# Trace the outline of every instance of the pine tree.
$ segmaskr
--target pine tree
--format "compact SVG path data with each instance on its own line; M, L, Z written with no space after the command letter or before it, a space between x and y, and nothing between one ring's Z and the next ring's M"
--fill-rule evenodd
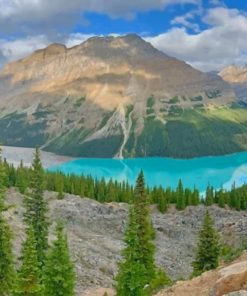
M25 177L25 173L23 163L23 162L22 160L18 169L17 169L16 186L18 187L21 194L25 194L27 190L27 182Z
M138 230L137 234L139 241L139 252L140 260L144 265L146 269L146 274L147 284L153 280L155 276L155 269L156 269L154 260L154 256L155 248L152 242L153 230L151 222L149 210L149 206L146 195L145 190L145 184L143 171L141 171L137 179L135 191L134 209L136 216L136 221L138 226Z
M37 253L35 236L32 227L28 227L26 234L26 239L23 245L21 254L22 264L18 272L17 283L15 292L13 296L41 296L43 295L42 291L42 287L40 281L40 268Z
M152 242L153 229L149 215L149 209L145 189L145 185L143 171L138 176L136 184L134 203L129 212L129 220L125 235L125 241L126 247L123 252L123 260L119 266L119 272L117 278L117 284L116 288L117 292L117 296L124 296L128 295L135 296L142 296L151 295L152 289L162 282L162 284L168 283L168 280L164 273L161 272L156 268L154 260L154 254L155 248Z
M193 194L192 192L191 204L194 206L195 206L199 205L200 201L199 192L194 186Z
M224 208L225 206L225 199L223 189L220 189L219 193L218 194L218 203L219 207Z
M185 199L183 185L181 179L180 179L178 184L176 192L177 198L176 208L179 210L181 210L185 209Z
M207 210L204 218L202 227L199 234L199 239L195 261L192 263L193 269L193 275L197 276L205 271L217 268L218 267L220 250L219 243L219 238L218 234L214 228L214 222L211 216Z
M43 280L44 286L44 294L51 296L71 296L75 295L74 292L75 281L74 266L70 258L68 244L66 235L64 234L63 225L59 224L56 230L57 237L53 244L48 253L46 262L44 270L44 276Z
M205 204L206 206L210 206L213 205L214 201L214 192L213 187L209 186L208 186L206 192Z
M0 295L5 296L10 295L14 285L15 279L15 275L13 259L12 246L12 234L9 226L3 215L5 208L4 202L5 190L4 184L5 174L3 165L0 159Z
M133 207L131 207L129 213L129 217L128 226L125 233L125 237L124 241L126 245L126 247L123 252L123 261L119 265L119 272L116 278L117 284L116 288L117 296L124 296L128 295L135 296L141 296L146 294L144 288L147 283L145 275L146 271L145 267L143 263L140 259L139 249L138 226L136 220L136 214Z
M26 212L25 215L25 221L29 227L33 228L37 251L38 261L41 263L40 268L44 265L46 251L48 247L48 224L46 214L47 216L48 207L47 203L44 198L44 171L41 162L40 157L40 153L38 149L36 149L32 165L31 178L31 193L25 199Z

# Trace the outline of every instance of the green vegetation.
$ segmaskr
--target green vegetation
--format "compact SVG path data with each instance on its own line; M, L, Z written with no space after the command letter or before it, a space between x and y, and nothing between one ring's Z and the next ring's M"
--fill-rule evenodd
M32 228L33 227L29 227L26 232L26 239L23 245L21 255L22 260L22 264L18 272L16 287L14 295L17 296L43 296L42 292L41 275L36 245L35 234Z
M247 210L247 184L238 189L234 185L230 191L216 190L209 185L206 191L206 200L200 199L199 192L196 188L192 190L185 188L180 180L176 189L158 187L150 188L146 187L143 172L138 175L135 189L126 182L119 183L114 181L96 180L89 176L65 175L61 173L44 171L41 164L39 150L36 151L31 169L21 166L17 169L5 162L0 161L0 268L0 295L23 296L74 296L75 277L73 264L70 258L67 237L63 226L59 223L56 230L56 238L50 247L47 242L48 234L47 205L42 194L45 189L58 192L58 198L63 198L64 192L91 198L101 202L126 202L132 204L129 208L129 219L125 234L125 247L116 280L117 296L150 296L160 288L170 284L170 280L163 271L157 268L155 262L155 247L153 241L155 234L149 212L150 204L156 204L163 214L171 204L175 204L178 210L182 210L191 205L205 204L207 206L217 204L221 207L228 205L231 209L242 210ZM236 258L247 246L245 241L236 249L225 245L219 246L219 237L214 227L213 219L207 210L200 233L195 259L192 265L194 269L193 275L198 275L207 270L213 269L218 266L220 255L225 261ZM4 202L4 192L6 187L16 186L26 195L24 204L26 211L24 219L26 223L26 235L22 248L20 262L17 275L14 268L12 251L11 232L9 227L3 216L3 212L6 208Z
M243 239L245 240L242 240L239 246L235 247L231 246L227 244L221 244L221 259L222 259L227 263L231 262L239 257L243 252L243 251L247 250L247 239Z
M203 99L202 95L200 95L193 98L190 98L191 101L194 102L202 101Z
M126 111L125 116L127 120L129 116L129 115L134 109L134 105L128 105L126 109Z
M219 236L214 227L214 222L211 216L207 210L204 218L202 227L199 234L199 240L197 248L196 257L194 262L192 262L193 270L193 276L197 276L201 274L206 271L217 268L219 264L220 249L219 240Z
M44 272L44 276L43 280L44 284L44 295L55 296L71 296L75 295L74 292L75 281L74 266L70 258L67 240L62 224L58 224L56 231L56 239L50 249L47 256Z
M80 97L74 104L74 107L78 108L82 106L80 105L84 104L82 103L86 101L86 96L84 96Z
M150 96L147 101L147 106L145 107L149 108L153 108L155 104L155 100L154 96Z
M172 116L180 116L182 115L184 111L182 107L175 105L174 106L170 106L169 111L169 115Z
M123 260L119 266L119 272L117 278L117 287L116 285L117 296L124 296L128 295L137 296L146 296L151 295L153 291L156 287L157 283L165 285L170 283L170 282L166 275L159 270L155 265L154 255L155 247L152 241L152 235L153 231L150 217L147 197L145 189L144 178L143 172L141 172L137 179L135 190L135 195L133 205L129 211L129 220L125 235L125 241L126 247L123 252Z
M9 226L4 216L5 205L4 200L5 202L5 190L4 181L6 177L4 168L2 162L0 162L0 295L6 296L11 294L13 290L14 286L15 278L14 264L14 260L12 250L12 234Z
M128 149L136 152L135 156L143 157L148 156L163 156L179 158L186 158L209 155L223 155L247 149L247 110L243 109L225 109L214 109L206 111L202 110L184 110L180 115L172 113L164 118L167 122L165 125L160 121L150 117L145 119L143 131L134 143L135 147L128 147Z
M66 175L60 172L54 172L44 171L44 189L50 191L54 191L58 193L58 198L63 198L64 193L74 194L83 197L85 196L96 200L100 202L122 202L131 203L134 199L134 188L127 182L118 182L111 180L107 182L104 178L98 180L88 176ZM213 200L213 204L217 204L221 207L228 206L232 209L241 210L247 210L247 184L239 188L232 187L231 191L226 191L222 189L216 190L208 185L206 200L200 199L199 191L195 188L192 190L184 187L181 180L180 180L176 189L174 190L169 187L165 189L161 187L145 188L148 199L151 204L157 204L161 211L165 212L169 205L175 204L178 209L182 209L188 206L195 206L199 204L204 204L208 205L212 204L211 198ZM8 187L18 187L18 184L25 184L25 188L31 188L32 170L28 168L20 167L17 169L5 162L4 163L6 174L5 185Z
M11 146L30 147L41 146L46 142L47 138L45 131L47 126L47 122L45 118L40 121L36 121L31 124L27 122L27 113L19 113L15 112L0 118L0 139L5 142L3 144Z
M147 100L146 118L144 118L144 125L141 133L139 127L137 132L137 118L132 118L133 124L129 138L124 148L124 155L128 157L163 156L178 158L189 158L210 155L223 155L246 150L247 146L247 109L237 106L226 108L216 108L206 109L200 100L194 104L195 109L183 109L177 105L170 105L168 110L161 108L165 124L156 117L154 108L155 100L153 96ZM48 136L45 132L48 122L46 117L43 113L43 120L36 120L32 124L27 122L27 114L12 113L4 117L0 118L0 138L5 145L30 147L43 146L45 150L61 154L77 157L114 157L118 151L123 141L123 136L121 126L115 128L115 135L103 138L85 142L85 139L98 130L105 126L112 115L114 111L105 114L100 123L95 129L77 128L66 131L54 138L53 135ZM127 117L133 109L133 105L128 105L126 112ZM40 108L37 115L39 118L44 110ZM81 123L84 124L85 118L81 118ZM72 123L68 119L67 124Z
M66 236L62 227L57 227L57 239L49 249L48 243L48 234L47 205L43 197L45 173L41 164L39 150L36 148L32 168L28 169L29 189L25 196L24 203L26 210L24 216L24 220L26 224L26 231L25 240L22 246L21 255L18 269L16 274L12 252L11 231L2 214L5 209L4 200L4 193L6 186L10 185L9 181L13 179L13 170L9 176L5 172L8 166L6 162L2 162L0 158L0 296L39 296L50 295L73 296L75 283L73 265L70 258ZM21 165L16 172L16 176L20 180L15 184L27 184L25 178L26 169Z
M99 130L105 126L108 121L112 116L114 114L115 110L114 111L106 113L103 118L97 129Z
M68 133L67 132L59 136L49 143L44 149L48 151L52 151L59 154L68 155L76 157L82 156L85 157L108 157L110 158L115 156L121 146L123 139L122 129L119 126L119 135L99 139L83 142L89 135L93 133L94 130L86 129L80 129L74 130ZM106 115L105 120L109 120L109 115Z
M31 193L26 195L24 203L26 210L25 217L25 221L28 227L33 230L34 237L36 244L36 250L39 264L41 269L43 268L45 260L45 254L48 247L48 226L47 217L48 207L47 203L44 199L44 173L41 162L40 157L39 151L40 150L36 149L32 166L30 178L30 183Z
M167 102L170 104L176 104L180 102L179 97L177 96L175 96Z
M221 91L219 90L211 90L213 91L209 91L205 92L206 96L210 99L214 99L221 96Z
M146 115L154 114L155 112L154 108L153 108L155 104L155 100L154 96L152 96L148 98L146 108Z

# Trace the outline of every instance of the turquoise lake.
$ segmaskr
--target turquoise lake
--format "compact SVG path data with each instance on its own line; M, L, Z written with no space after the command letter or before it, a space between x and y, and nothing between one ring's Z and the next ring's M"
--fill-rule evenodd
M73 173L79 175L90 175L99 179L103 177L107 180L112 179L119 181L127 180L133 185L140 170L143 169L146 182L149 186L160 186L165 187L170 186L174 188L176 187L179 179L182 179L185 187L192 188L195 186L202 192L206 190L208 183L218 189L222 186L227 189L235 182L237 187L247 183L247 152L243 152L225 156L213 157L203 157L183 160L179 159L163 158L140 158L119 160L117 159L77 159L48 169L52 171L60 171L69 174Z

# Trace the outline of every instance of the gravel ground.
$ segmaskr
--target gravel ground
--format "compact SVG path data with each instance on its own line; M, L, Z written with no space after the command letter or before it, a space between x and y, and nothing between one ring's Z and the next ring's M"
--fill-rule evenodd
M104 288L111 288L113 285L113 280L114 276L117 272L117 263L120 259L123 246L122 240L125 227L128 209L128 205L115 203L105 204L101 204L93 200L66 194L64 200L57 200L57 193L46 192L46 197L49 202L49 213L51 224L51 240L55 222L59 220L63 219L66 225L71 253L76 266L77 280L77 295L82 295L87 290ZM190 265L193 259L197 238L198 231L200 227L202 218L206 210L205 206L190 207L183 211L177 212L172 206L167 214L160 214L155 207L152 207L152 218L154 227L156 231L156 259L157 263L161 268L165 269L172 279L188 278L192 270ZM247 212L240 212L223 209L214 206L209 209L215 219L217 228L221 234L222 238L230 243L237 243L239 239L247 236ZM20 251L20 245L24 238L22 218L23 217L22 196L14 189L10 189L7 193L7 200L8 204L13 205L7 213L8 218L15 234L15 252L17 258Z

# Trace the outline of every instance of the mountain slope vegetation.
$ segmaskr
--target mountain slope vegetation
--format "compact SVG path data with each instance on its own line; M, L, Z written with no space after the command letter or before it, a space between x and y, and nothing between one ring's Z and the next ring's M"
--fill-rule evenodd
M153 46L136 35L127 35L119 37L94 37L70 49L60 44L53 44L21 60L7 64L0 74L0 141L6 145L31 147L39 146L46 150L73 156L88 157L122 157L165 156L186 158L204 155L212 155L230 153L247 149L246 138L246 126L247 110L240 104L230 85L218 76L212 76L201 72L188 65L157 50Z

